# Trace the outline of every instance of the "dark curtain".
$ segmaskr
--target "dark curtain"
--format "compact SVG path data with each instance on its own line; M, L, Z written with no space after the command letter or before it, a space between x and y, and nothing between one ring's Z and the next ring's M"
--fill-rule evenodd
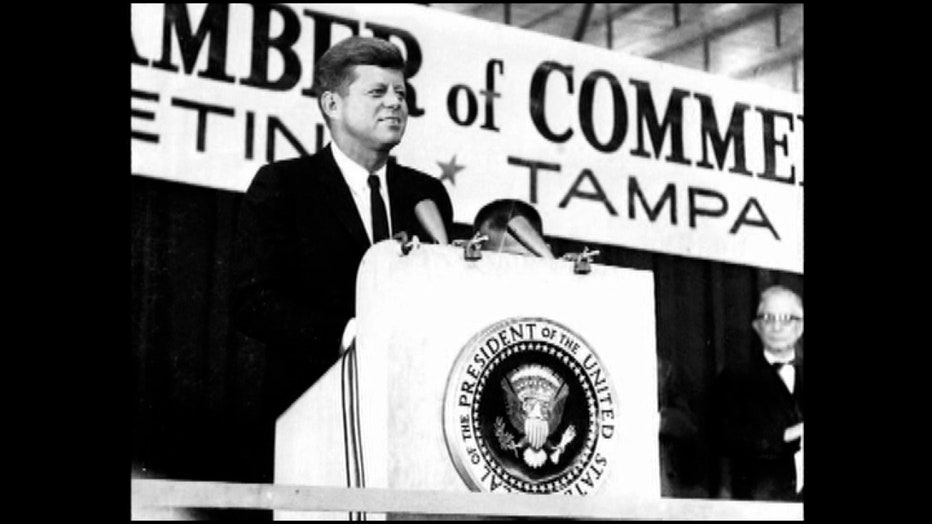
M232 330L229 318L232 244L241 194L140 177L131 176L131 329L133 373L132 461L135 473L151 477L240 482L260 482L264 458L253 451L260 446L259 394L265 363L262 345ZM596 263L654 271L660 405L662 409L661 456L663 495L678 497L715 497L719 492L718 464L711 447L708 428L709 396L714 377L726 362L746 362L756 337L750 327L759 292L771 284L782 284L802 295L802 275L596 244L584 245L601 251ZM584 243L548 237L555 254L582 251ZM457 226L452 238L471 237L469 226ZM471 221L472 217L455 217L461 221Z

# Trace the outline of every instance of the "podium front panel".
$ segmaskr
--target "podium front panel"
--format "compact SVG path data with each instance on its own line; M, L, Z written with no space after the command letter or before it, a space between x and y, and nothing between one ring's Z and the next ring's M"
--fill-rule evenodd
M386 242L373 247L361 264L357 290L359 413L362 454L367 486L403 489L483 490L494 492L535 492L660 498L660 486L653 278L650 272L594 265L590 274L574 274L572 262L484 252L481 260L467 261L458 247L425 245L404 256L396 243ZM570 368L587 372L599 424L588 428L582 424L555 430L541 447L532 445L533 426L522 436L523 425L508 416L506 396L529 403L535 391L550 392L550 402L561 382L571 383ZM491 358L496 325L515 328L498 334L501 349L544 346L566 358L572 345L581 342L580 356L592 353L598 359L584 358L568 367L512 364L513 370L487 371L484 394L500 396L501 401L476 402L476 394L469 395L475 407L500 404L500 416L484 414L466 422L459 434L448 426L460 420L449 413L456 409L455 388L470 389L469 373L478 377L483 350L474 344L485 341L485 355ZM567 452L575 445L589 462L571 471L571 457L556 454L557 446L571 436ZM465 376L463 355L472 351L473 366ZM591 446L581 441L587 431L600 437ZM500 426L480 429L479 418ZM538 344L546 327L551 344ZM610 382L611 398L605 398L604 381ZM495 459L508 456L507 463L498 464ZM571 396L566 406L580 400Z

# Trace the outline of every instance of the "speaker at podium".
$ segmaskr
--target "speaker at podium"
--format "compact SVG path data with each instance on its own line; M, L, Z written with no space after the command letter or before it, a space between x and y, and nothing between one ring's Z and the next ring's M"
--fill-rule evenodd
M356 337L354 347L276 421L275 484L506 493L660 500L660 481L653 273L593 264L586 273L575 272L573 262L482 251L478 261L464 255L470 250L446 245L423 245L407 251L395 240L373 245L361 263L357 283ZM275 519L346 519L349 514L275 511Z

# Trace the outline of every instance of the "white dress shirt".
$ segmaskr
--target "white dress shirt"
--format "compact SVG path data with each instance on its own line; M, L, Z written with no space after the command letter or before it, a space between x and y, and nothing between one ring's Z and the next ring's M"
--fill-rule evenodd
M778 373L790 392L793 393L795 384L795 366L786 363L793 360L795 356L789 359L783 359L770 355L772 354L764 350L764 357L771 365L779 362L786 364L780 367Z
M372 216L370 190L368 183L369 171L352 160L339 148L335 142L331 142L331 149L335 161L341 172L344 179L350 190L358 212L371 243L373 238L372 225ZM385 205L390 235L392 231L391 210L386 178L387 168L387 163L374 173L380 180L380 193Z

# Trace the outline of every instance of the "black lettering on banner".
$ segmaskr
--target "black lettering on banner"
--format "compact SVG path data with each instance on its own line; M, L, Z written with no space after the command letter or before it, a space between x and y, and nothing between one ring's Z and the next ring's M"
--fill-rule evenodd
M570 199L574 197L603 202L611 216L617 216L617 212L608 199L606 194L591 170L585 167L581 172L565 197L560 202L558 206L561 208L567 207ZM585 179L590 180L595 192L589 193L579 191L579 187Z
M272 162L276 160L275 153L275 142L276 132L280 132L298 152L300 156L308 156L308 153L297 138L291 132L277 117L269 116L267 126L266 158L268 162Z
M780 241L780 237L772 224L755 198L750 198L740 213L738 218L730 231L731 234L735 234L740 229L741 225L746 224L758 227L767 227L776 239ZM762 219L756 220L748 220L747 215L752 207L756 209Z
M639 199L651 222L654 222L659 215L668 200L670 203L670 220L671 224L676 225L677 221L676 206L676 198L675 187L673 183L669 183L664 190L654 207L650 208L646 199L637 182L636 177L629 177L628 188L628 200L629 218L635 219L635 195Z
M492 59L487 62L486 67L486 89L478 91L485 99L485 121L480 128L496 131L501 131L495 126L494 115L494 98L501 98L501 93L495 91L495 84L494 69L498 68L500 76L504 74L504 64L502 60L498 59Z
M667 105L662 124L659 125L649 83L633 79L629 81L637 89L637 119L636 123L638 142L637 149L631 151L632 155L650 159L650 155L644 147L643 123L647 124L654 152L654 157L659 159L663 146L667 130L670 129L671 141L671 153L664 160L671 162L686 165L691 165L691 161L685 157L683 152L682 111L682 100L691 93L687 91L675 88L671 92Z
M316 64L322 55L328 50L331 45L332 25L339 24L348 28L354 37L359 35L359 22L353 19L320 12L309 9L304 9L303 14L314 20L314 63ZM318 96L313 92L314 86L312 85L300 91L302 95L313 97Z
M693 96L700 101L702 122L701 126L702 160L695 165L710 169L714 167L708 160L708 143L711 142L719 170L723 170L727 153L730 145L734 140L734 163L729 172L747 175L753 174L746 168L744 121L744 113L751 107L746 104L736 103L733 108L727 132L723 140L719 130L714 108L711 97L696 92Z
M580 93L579 108L579 116L582 132L589 144L597 150L603 152L615 152L621 145L626 135L627 129L627 104L620 84L613 74L603 70L596 70L587 75L582 84ZM595 84L601 78L608 79L612 94L613 114L612 135L605 144L601 144L595 136L593 118L593 108Z
M790 164L790 176L786 178L779 177L776 172L776 162L775 151L777 146L781 147L784 156L788 156L788 149L787 136L785 133L779 140L775 138L775 117L785 118L789 125L789 131L793 132L793 115L787 112L759 107L754 108L762 115L763 125L764 171L757 174L761 178L791 184L795 184L795 166Z
M136 64L145 66L149 65L150 61L140 56L136 48L134 40L131 33L130 37L131 41L131 64Z
M316 137L315 144L316 147L314 152L322 150L324 146L323 142L325 134L325 126L319 123L315 125Z
M235 115L235 109L214 105L201 103L178 98L172 98L172 105L178 107L196 110L198 115L197 136L197 152L204 152L206 148L207 114L212 113L231 117Z
M689 194L689 213L690 215L689 224L691 228L696 228L696 216L702 216L718 217L726 214L728 207L728 203L724 196L717 192L711 190L707 190L699 188L689 187L688 196ZM717 199L722 206L718 209L703 209L696 206L696 196L704 196Z
M251 111L246 111L246 122L245 155L246 159L252 160L254 155L253 148L254 142L255 114Z
M297 41L301 31L300 22L297 15L290 9L281 5L253 3L252 6L254 11L252 33L252 47L250 77L239 80L242 85L277 91L287 91L299 82L302 71L301 62L292 48ZM273 81L269 79L269 55L272 48L278 51L284 62L284 70L279 78ZM272 11L278 13L283 21L283 30L275 39L270 37Z
M804 115L797 115L797 117L801 124L804 122ZM800 177L799 180L798 185L800 186L804 186L804 182L802 177ZM800 133L802 133L803 129L802 125L800 127ZM802 135L800 138L800 142L803 143L803 138Z
M529 168L530 180L530 187L529 200L531 204L537 203L537 174L539 169L541 169L560 172L561 167L559 164L555 164L539 161L522 159L517 157L507 156L508 165L515 165Z
M574 132L570 127L560 134L554 133L547 124L545 114L545 99L547 79L551 72L558 71L567 77L568 93L573 94L573 67L564 65L551 61L541 63L533 74L530 89L530 116L535 127L541 135L549 141L558 143L567 142Z
M131 128L131 139L136 139L149 142L159 143L159 136L155 134L135 130ZM153 101L158 102L159 98L158 93L152 93L131 89L131 99L136 99ZM155 112L141 110L131 107L131 117L154 121L155 119Z
M426 112L417 105L417 94L415 89L408 81L417 74L422 64L422 53L418 42L414 35L404 29L368 22L365 26L371 29L375 37L389 41L391 36L396 36L403 42L406 55L404 75L405 79L406 96L409 115L415 117L421 116Z
M177 73L178 67L172 63L172 28L176 29L185 73L191 74L204 41L209 34L210 40L206 69L198 73L199 77L233 83L235 78L225 73L227 46L228 24L228 4L208 4L196 34L192 34L190 21L186 4L166 4L163 25L162 58L151 65L156 68Z
M470 126L476 119L478 109L477 100L469 87L463 84L457 84L452 87L448 94L447 101L447 106L449 115L454 122L461 126ZM467 110L465 118L460 118L457 104L460 92L466 93Z

